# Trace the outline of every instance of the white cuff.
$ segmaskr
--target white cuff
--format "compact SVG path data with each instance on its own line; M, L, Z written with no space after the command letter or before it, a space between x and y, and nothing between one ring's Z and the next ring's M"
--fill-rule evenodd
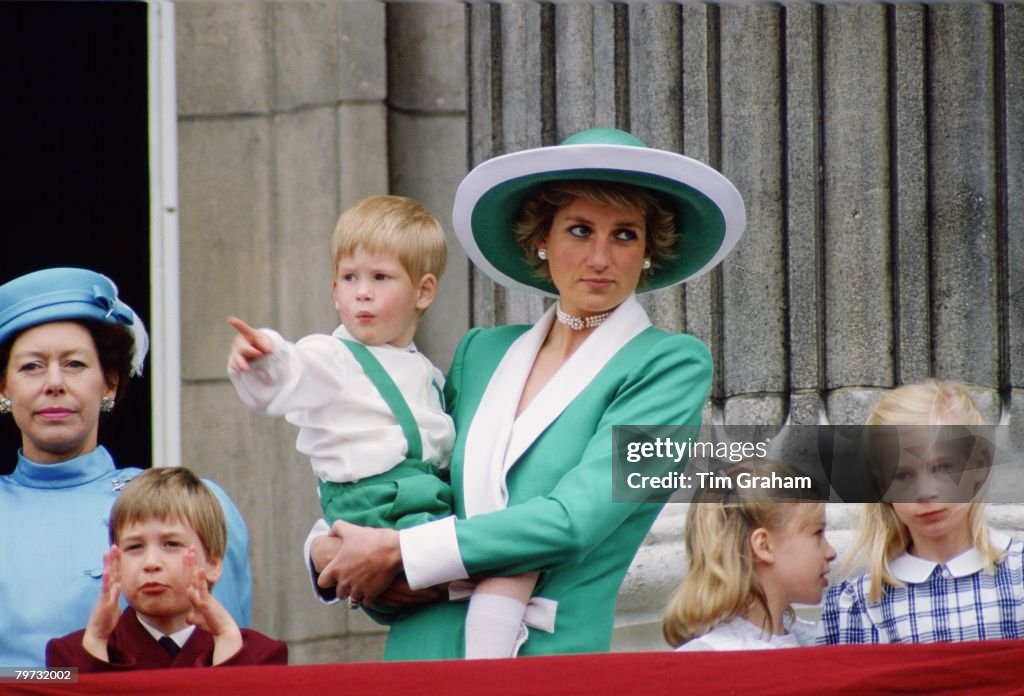
M422 589L446 582L468 578L468 574L463 564L459 551L455 528L455 516L450 516L445 518L399 531L399 538L403 567L409 584L412 589Z
M288 351L292 348L279 333L271 329L258 329L274 343L272 352L249 362L249 371L239 372L229 362L228 369L228 376L240 399L247 408L259 414L281 415L284 413L271 413L270 405L287 385L288 379L293 371L288 362Z
M314 541L320 537L329 534L330 528L324 519L319 519L314 525L307 537L304 544L303 553L304 563L308 569L313 591L317 598L324 604L333 604L339 601L333 589L328 589L320 588L317 584L317 579L319 574L315 570L311 556L311 548Z

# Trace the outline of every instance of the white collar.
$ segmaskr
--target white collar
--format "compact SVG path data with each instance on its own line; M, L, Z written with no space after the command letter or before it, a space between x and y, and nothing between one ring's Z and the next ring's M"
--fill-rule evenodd
M720 625L727 628L734 633L740 636L752 638L759 640L767 640L774 636L762 627L754 624L745 617L737 615Z
M388 344L383 344L371 346L365 346L369 349L397 350L403 352L418 352L415 344L411 342L406 346L399 347ZM346 329L344 325L339 325L332 334L333 337L340 338L356 342L362 344L360 340L356 338Z
M795 636L791 631L792 626L795 622L785 616L784 621L785 633L776 635L753 623L744 617L738 615L718 625L720 630L731 634L741 641L758 644L762 643L777 647L794 647L799 644Z
M173 640L179 647L183 646L191 636L196 627L193 625L189 625L167 636ZM166 635L158 629L150 625L136 612L136 617L142 626L155 640L160 641L158 640Z
M609 317L591 333L554 375L517 418L516 413L523 389L537 355L554 322L555 306L551 306L538 321L509 347L490 379L469 427L464 453L463 496L467 516L494 511L507 505L508 495L505 480L508 471L546 429L590 383L620 349L651 325L649 317L632 294L613 311Z
M894 577L902 582L912 584L919 584L925 582L932 574L937 566L943 565L952 577L958 578L972 575L984 569L984 560L979 550L972 546L967 550L943 564L915 556L907 552L890 562L890 571ZM994 547L1003 550L1007 548L1012 540L1010 536L1002 532L990 529L989 534L990 541Z

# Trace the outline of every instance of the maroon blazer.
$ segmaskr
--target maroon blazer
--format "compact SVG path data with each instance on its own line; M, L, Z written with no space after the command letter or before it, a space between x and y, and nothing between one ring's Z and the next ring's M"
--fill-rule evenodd
M109 663L93 657L82 645L84 629L50 640L46 647L46 662L48 667L77 667L81 673L171 668L208 667L212 665L214 642L211 634L197 627L176 656L172 657L141 624L133 609L129 607L122 614L108 641ZM274 640L258 632L242 628L243 646L236 654L218 666L287 664L287 645L282 641Z

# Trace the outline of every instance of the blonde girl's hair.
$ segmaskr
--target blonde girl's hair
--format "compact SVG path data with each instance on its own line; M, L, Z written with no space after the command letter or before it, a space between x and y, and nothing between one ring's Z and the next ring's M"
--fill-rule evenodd
M362 199L343 212L336 223L331 242L331 249L335 275L341 258L352 255L360 248L369 253L384 253L396 256L414 284L418 284L424 275L432 274L439 280L444 271L447 258L447 246L443 226L424 206L410 198L388 195L379 195Z
M223 559L227 543L226 521L220 503L210 489L189 469L177 467L151 468L130 481L117 498L112 508L109 523L109 536L111 544L117 544L121 533L127 525L157 519L164 521L173 520L179 521L195 531L209 560Z
M866 425L958 425L986 429L988 425L967 388L959 382L928 379L922 382L901 386L886 394L873 408L866 421ZM878 602L887 587L903 587L902 583L892 574L890 563L908 550L912 541L908 528L899 520L891 502L864 503L857 536L853 544L854 551L844 564L842 573L848 573L854 566L865 565L870 577L868 600ZM968 511L967 522L973 545L981 554L986 569L991 571L1004 554L990 542L984 502L972 502Z
M793 530L808 524L817 524L824 509L823 502L795 503L780 502L764 489L735 489L717 496L717 502L691 502L687 517L684 539L689 568L669 603L663 622L663 634L669 644L676 647L705 633L719 624L758 606L768 621L772 620L769 601L756 571L756 566L749 542L752 533L760 528L778 532L790 525ZM781 475L794 475L794 468L760 459L755 471L766 474L765 463ZM741 469L753 471L748 461L730 469L735 474ZM791 619L794 613L788 607L785 614ZM767 624L761 627L767 632L770 628Z

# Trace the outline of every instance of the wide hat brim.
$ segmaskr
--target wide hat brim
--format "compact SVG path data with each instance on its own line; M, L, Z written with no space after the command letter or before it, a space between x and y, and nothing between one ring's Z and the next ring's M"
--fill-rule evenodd
M697 277L715 267L736 245L745 229L746 215L741 195L725 176L703 163L675 153L643 146L600 143L565 144L505 154L481 163L466 176L456 192L453 214L454 231L468 256L487 276L506 287L557 297L557 290L548 278L537 275L514 238L513 226L523 200L538 184L560 180L608 181L640 186L655 190L674 202L679 236L671 259L663 262L636 291L644 292L668 287Z

